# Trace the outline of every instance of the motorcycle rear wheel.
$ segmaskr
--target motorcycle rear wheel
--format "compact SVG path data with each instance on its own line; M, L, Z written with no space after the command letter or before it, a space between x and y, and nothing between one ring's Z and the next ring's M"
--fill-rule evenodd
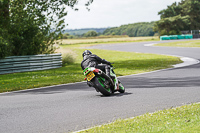
M95 86L95 88L99 90L104 96L110 96L112 94L112 90L110 88L106 89L108 88L105 88L104 82L106 81L104 81L100 78L99 77L95 77L93 80L93 82Z

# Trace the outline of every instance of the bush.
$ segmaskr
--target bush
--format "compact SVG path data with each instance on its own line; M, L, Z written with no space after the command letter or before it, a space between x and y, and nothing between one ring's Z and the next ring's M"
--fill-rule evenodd
M8 41L8 37L7 30L5 30L0 27L0 59L5 57L9 55L10 55L10 48L9 47L10 45Z
M171 29L168 33L166 30L162 30L160 33L160 36L165 35L180 35L182 33L180 31L172 30Z
M62 53L62 66L65 66L67 64L73 64L75 62L76 58L76 54L72 51L68 51L64 53Z
M82 36L86 37L95 37L99 34L95 31L89 31Z
M2 58L6 58L4 57L12 55L11 52L13 48L11 44L10 43L8 32L9 31L2 29L0 26L0 60Z
M62 34L61 39L68 39L70 35L71 34L66 33L64 34Z
M9 55L8 50L9 48L8 47L9 45L7 41L0 37L0 59L5 57Z
M169 32L169 35L180 35L182 33L180 31L172 30Z

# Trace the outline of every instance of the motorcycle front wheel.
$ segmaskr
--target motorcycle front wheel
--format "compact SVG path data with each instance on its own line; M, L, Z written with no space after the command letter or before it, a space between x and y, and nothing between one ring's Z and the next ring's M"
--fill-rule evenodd
M120 93L124 93L125 92L125 88L121 82L120 80L119 82L119 91Z
M93 82L95 86L95 88L99 90L104 96L110 96L112 94L112 90L110 88L106 88L104 84L105 83L105 79L101 77L95 77L93 80Z

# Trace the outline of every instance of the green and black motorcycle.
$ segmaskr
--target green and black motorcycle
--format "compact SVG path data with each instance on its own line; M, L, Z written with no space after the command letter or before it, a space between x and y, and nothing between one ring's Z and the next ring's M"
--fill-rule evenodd
M110 69L110 75L115 78L113 79L107 75L106 75L104 71L101 70L94 67L89 67L83 70L84 75L86 76L85 80L87 80L87 84L91 87L93 87L97 90L96 91L101 93L105 96L109 96L113 93L117 91L121 92L119 93L123 93L125 92L125 88L122 84L119 79L117 79L116 75L113 70L114 69L112 65Z

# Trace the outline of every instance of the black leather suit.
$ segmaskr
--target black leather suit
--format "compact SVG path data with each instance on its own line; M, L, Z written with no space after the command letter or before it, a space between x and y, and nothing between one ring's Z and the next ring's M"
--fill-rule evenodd
M110 76L110 65L112 64L104 59L102 59L98 56L94 54L90 54L92 55L86 55L83 57L83 61L81 62L81 66L83 70L88 67L94 67L102 70L106 72L106 74Z

